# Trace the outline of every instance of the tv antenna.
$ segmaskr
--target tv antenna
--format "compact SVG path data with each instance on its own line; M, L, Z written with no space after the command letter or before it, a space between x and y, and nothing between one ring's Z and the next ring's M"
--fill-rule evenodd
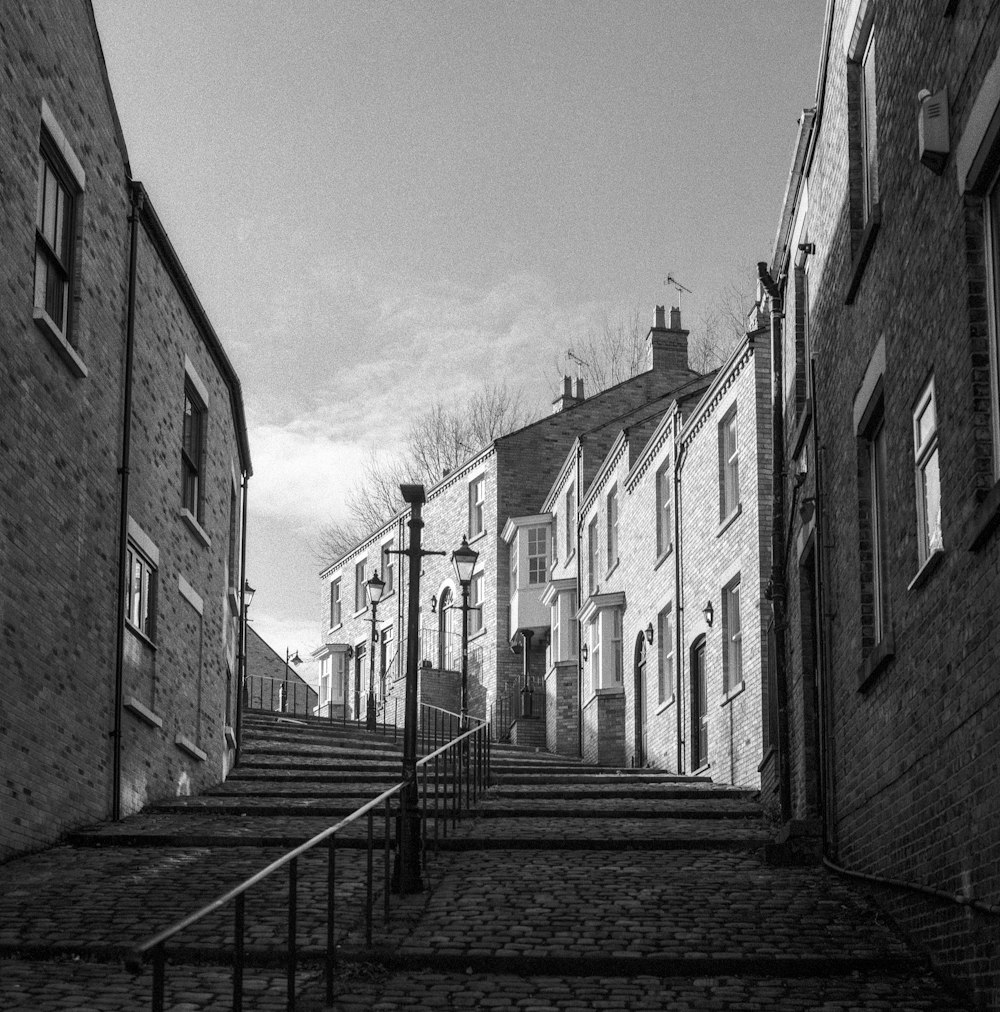
M572 347L569 347L566 352L567 358L575 362L579 365L585 367L589 366L589 363L582 359L573 351Z
M693 294L691 290L678 281L672 274L668 273L667 277L664 283L673 287L677 291L678 304L678 308L681 309L682 297L681 293L685 292L689 294Z

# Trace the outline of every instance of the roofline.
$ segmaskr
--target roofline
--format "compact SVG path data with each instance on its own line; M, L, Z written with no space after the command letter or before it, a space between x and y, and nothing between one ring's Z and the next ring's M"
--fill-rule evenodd
M790 235L792 230L805 176L805 165L816 118L816 109L814 108L804 109L799 120L799 127L790 171L783 200L771 263L771 273L776 279L781 272Z
M101 41L92 2L87 2L87 13L94 39L100 70L113 123L116 142L120 150L126 174L130 181L132 177L128 152L111 86Z
M248 478L253 474L246 421L240 380L214 328L189 279L143 184L137 180L131 184L143 198L139 203L141 210L141 219L165 266L194 321L229 389L231 406L240 454L241 469Z

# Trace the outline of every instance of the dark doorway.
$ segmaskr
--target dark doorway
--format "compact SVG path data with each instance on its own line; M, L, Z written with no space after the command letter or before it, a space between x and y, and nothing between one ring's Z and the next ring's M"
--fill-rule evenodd
M644 767L648 758L647 749L647 709L646 666L647 654L645 637L641 632L636 640L634 666L635 731L635 750L633 762L636 767Z
M705 660L705 638L701 637L694 645L691 652L691 677L692 771L708 764L708 721L707 684Z
M366 649L364 645L359 645L355 650L354 691L354 701L353 714L355 719L359 719L361 712L361 691L362 679Z

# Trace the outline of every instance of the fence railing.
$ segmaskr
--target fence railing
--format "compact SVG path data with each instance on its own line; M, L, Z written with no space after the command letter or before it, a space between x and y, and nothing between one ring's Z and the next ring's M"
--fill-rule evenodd
M392 817L399 814L399 798L407 783L401 782L386 790L343 819L287 853L214 900L133 948L126 962L136 972L149 960L153 968L151 1012L164 1012L168 943L210 914L233 904L233 943L232 1012L243 1012L243 981L246 964L245 939L245 897L255 887L287 867L288 877L286 932L286 1010L294 1012L296 1000L298 905L298 859L320 846L326 849L327 863L324 943L325 1001L333 1003L337 958L335 931L336 835L362 819L367 819L365 883L365 946L372 946L374 895L375 816L380 811L383 821L383 923L389 922L391 885L390 856L396 844L391 834ZM439 838L448 834L449 822L454 829L463 811L473 805L489 784L490 742L486 722L476 721L476 726L445 743L417 762L416 771L421 827L421 861L425 869L431 843L436 850ZM433 821L433 834L428 832L428 822Z
M318 698L316 691L297 678L287 680L273 676L263 675L247 675L244 702L245 708L295 715L306 715L312 712Z

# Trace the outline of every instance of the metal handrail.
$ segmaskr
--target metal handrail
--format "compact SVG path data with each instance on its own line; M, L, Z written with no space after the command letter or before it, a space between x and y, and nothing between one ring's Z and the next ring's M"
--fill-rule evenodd
M297 866L298 858L326 841L328 854L326 948L325 961L327 1003L332 1003L336 955L334 940L335 834L367 815L367 852L365 926L367 947L372 944L374 811L384 805L384 923L389 919L390 800L407 786L405 780L387 789L357 810L285 854L211 902L133 948L126 961L130 969L137 972L146 959L153 959L152 1012L164 1012L166 942L210 914L235 901L233 996L232 1012L243 1012L244 896L249 890L285 866L289 866L288 949L286 972L286 1008L291 1012L295 1009ZM454 829L463 809L463 791L466 807L470 807L489 784L490 743L487 722L475 717L477 725L445 743L415 763L418 781L422 775L421 822L422 862L426 869L429 782L428 774L433 765L434 846L437 851L439 823L444 822L443 836L447 836L449 820ZM452 786L449 792L449 764ZM445 781L442 789L442 765Z

